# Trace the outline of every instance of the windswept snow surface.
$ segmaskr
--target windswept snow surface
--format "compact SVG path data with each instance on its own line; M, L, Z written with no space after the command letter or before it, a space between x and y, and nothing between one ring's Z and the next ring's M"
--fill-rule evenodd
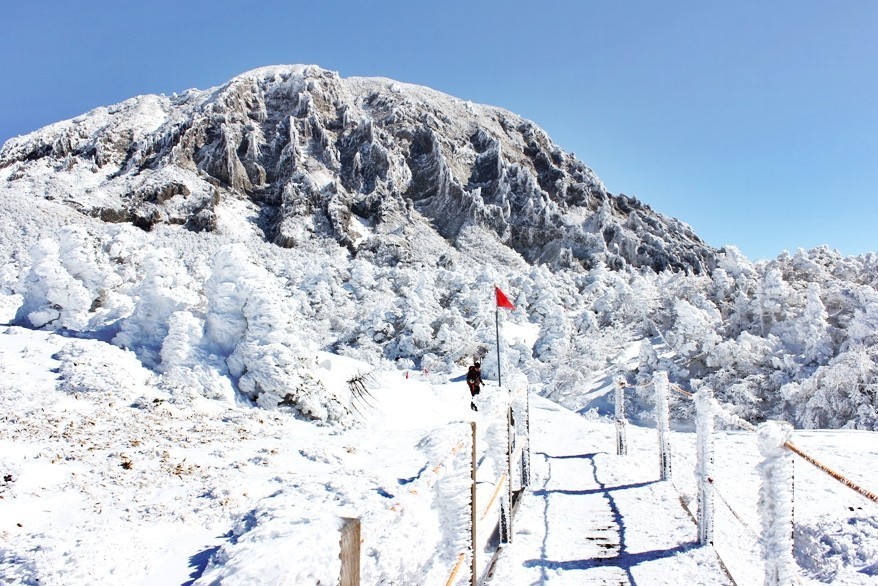
M0 579L7 584L333 584L340 572L338 530L341 516L362 519L363 584L439 584L447 581L457 554L467 548L469 419L485 431L500 418L505 393L490 384L478 399L480 412L472 413L465 384L443 375L414 372L376 372L366 377L371 395L363 398L364 425L346 431L297 420L287 412L262 410L218 400L168 395L130 353L104 342L65 337L56 333L5 326L0 335ZM535 479L514 520L514 540L500 555L490 584L578 584L611 580L634 584L728 583L712 549L695 545L695 525L681 505L694 495L692 433L674 433L674 482L659 482L654 429L629 427L630 457L614 456L613 424L601 417L579 415L532 395L532 448ZM805 465L797 465L797 557L804 583L875 584L878 535L875 506ZM760 583L761 568L754 530L758 533L756 447L753 434L723 433L720 438L717 483L742 520L718 510L717 548L739 584ZM798 432L793 439L841 469L858 473L865 484L878 462L878 446L874 432ZM319 377L328 389L368 370L363 362L322 353L317 358ZM491 556L480 554L482 568ZM490 438L480 433L480 446Z

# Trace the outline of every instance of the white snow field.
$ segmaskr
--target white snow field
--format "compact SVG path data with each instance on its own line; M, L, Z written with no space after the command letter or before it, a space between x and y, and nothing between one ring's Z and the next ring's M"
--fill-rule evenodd
M471 412L466 384L447 375L398 371L371 374L363 425L347 430L300 421L286 413L193 396L184 401L164 392L131 353L106 343L7 326L0 333L0 575L3 584L334 584L340 572L338 533L341 516L362 519L362 584L445 584L468 541L469 462L466 456L470 420L478 422L480 446L491 440L491 425L503 417L506 391L489 384L478 399L480 412ZM694 510L694 433L673 433L673 482L660 482L655 429L629 426L629 456L615 456L614 423L591 412L578 414L531 395L533 481L513 521L513 541L499 555L489 584L730 584L713 548L696 545L696 525L682 503ZM808 465L796 463L796 552L801 583L872 584L878 582L876 506ZM756 440L751 432L719 432L715 483L740 520L717 501L716 549L737 584L761 584ZM853 431L795 432L794 442L865 484L873 481L878 455L878 433ZM321 353L317 369L327 388L343 383L368 367L351 359ZM480 568L485 568L491 555L480 551ZM455 583L470 583L465 570ZM493 487L479 479L481 493Z

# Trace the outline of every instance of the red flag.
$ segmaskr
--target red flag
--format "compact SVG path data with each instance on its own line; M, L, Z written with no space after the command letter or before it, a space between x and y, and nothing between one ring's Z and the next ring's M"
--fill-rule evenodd
M505 308L513 310L515 309L514 305L513 305L502 291L495 285L496 304L498 308Z

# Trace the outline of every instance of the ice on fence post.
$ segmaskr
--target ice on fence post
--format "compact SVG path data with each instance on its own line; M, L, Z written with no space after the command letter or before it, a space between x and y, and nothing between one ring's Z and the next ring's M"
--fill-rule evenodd
M757 426L757 436L759 450L764 459L758 466L761 482L758 504L762 523L761 543L765 560L765 582L767 586L794 584L796 580L796 567L793 555L793 454L783 447L791 435L793 427L786 422L770 421Z
M616 447L617 455L627 455L627 421L625 413L624 400L624 392L626 385L625 379L621 378L616 380L615 405L616 443Z
M696 409L696 469L695 473L698 490L697 494L698 514L698 540L701 545L713 544L714 530L714 496L713 492L714 446L714 399L713 390L705 387L695 393L694 398Z
M666 372L660 371L653 374L653 384L655 393L656 409L656 422L658 434L660 467L660 480L671 480L671 455L669 422L670 418L669 407L669 384L668 377Z

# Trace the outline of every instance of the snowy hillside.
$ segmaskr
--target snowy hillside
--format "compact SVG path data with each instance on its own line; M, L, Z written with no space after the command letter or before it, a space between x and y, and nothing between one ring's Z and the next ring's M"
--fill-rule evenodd
M625 402L631 421L652 426L654 399L645 386L659 370L686 391L709 387L730 411L752 423L783 418L801 429L848 429L826 439L833 457L856 473L874 459L878 412L878 254L846 258L824 247L753 264L731 246L715 251L684 225L631 198L609 194L589 168L553 143L540 128L510 112L385 79L346 79L312 66L278 66L247 72L221 87L170 96L140 96L10 140L0 150L0 402L2 543L0 575L15 583L84 583L154 577L162 581L245 580L254 555L268 572L304 567L303 581L333 579L335 558L315 543L337 529L336 514L355 514L382 537L369 544L367 576L390 583L432 582L453 558L455 516L440 497L404 504L403 522L389 504L450 441L448 424L473 417L460 376L473 358L481 358L485 379L497 380L494 286L502 287L516 308L500 313L502 377L585 417L589 436L609 433L613 382L622 377L632 389ZM804 517L796 555L808 579L854 583L874 577L874 511L835 505L848 497L832 491L818 498L826 512ZM691 452L692 403L674 401L672 424ZM267 559L268 541L280 539L309 559ZM365 406L349 380L368 374L375 401ZM688 551L681 533L670 550ZM751 565L752 550L732 555ZM687 479L674 479L688 499ZM730 452L747 453L732 437ZM752 514L753 494L741 496ZM728 462L735 475L751 474Z
M239 396L272 408L282 403L313 419L349 424L355 419L313 377L313 352L321 348L377 364L428 369L466 362L473 355L484 356L487 373L497 370L491 355L490 288L494 282L511 292L516 308L509 320L539 330L533 349L508 341L504 359L526 376L537 391L577 410L588 405L581 388L633 341L643 341L637 372L623 372L635 382L662 368L686 388L707 384L751 422L780 417L805 427L877 427L878 256L844 258L829 249L801 250L755 266L731 246L714 252L681 224L627 197L609 195L589 168L553 144L540 128L505 110L464 102L429 89L382 79L346 79L312 66L282 66L249 71L219 88L171 96L140 96L8 141L0 151L0 251L0 292L18 306L16 325L65 330L131 350L167 387L214 398Z

